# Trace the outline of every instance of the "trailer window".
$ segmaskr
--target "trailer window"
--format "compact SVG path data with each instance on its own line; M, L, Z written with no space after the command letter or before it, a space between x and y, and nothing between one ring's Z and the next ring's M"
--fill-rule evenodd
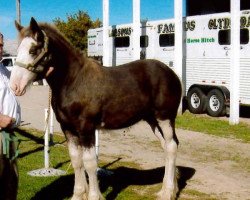
M174 34L163 34L159 35L159 43L160 47L165 47L174 46L174 42L175 38L174 39Z
M218 40L220 45L230 45L230 30L220 30L218 34L219 34L218 38L220 38Z
M115 37L115 42L114 40L115 44L115 47L121 48L124 47L129 47L130 43L130 39L129 36L125 36L127 37Z
M146 35L142 36L140 36L140 47L143 48L148 47L148 36Z
M219 44L222 45L230 45L231 43L230 34L230 30L220 30L219 33ZM249 43L249 30L247 29L241 29L240 32L240 44L245 44Z
M248 44L249 42L249 30L247 29L241 29L240 32L240 43L243 44Z

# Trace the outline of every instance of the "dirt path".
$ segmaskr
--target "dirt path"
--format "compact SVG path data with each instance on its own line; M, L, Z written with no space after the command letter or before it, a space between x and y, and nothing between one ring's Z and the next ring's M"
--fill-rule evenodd
M250 144L241 143L241 142L230 139L226 139L195 132L177 129L177 134L180 142L177 162L177 166L193 169L194 173L193 176L188 181L186 187L188 189L193 189L213 196L217 199L243 200L250 199ZM105 159L119 157L124 161L132 161L138 163L145 169L150 169L163 166L163 153L156 138L152 133L148 125L142 122L131 128L118 131L107 131L100 135L100 159L105 158ZM120 135L116 133L120 131Z

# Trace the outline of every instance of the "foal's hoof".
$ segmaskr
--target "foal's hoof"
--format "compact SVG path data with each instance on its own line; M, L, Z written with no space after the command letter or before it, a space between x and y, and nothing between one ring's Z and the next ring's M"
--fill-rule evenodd
M94 196L90 195L88 199L89 200L105 200L105 198L101 195L92 195Z
M72 200L82 200L82 198L78 196L74 195L71 199Z
M88 200L87 195L85 194L81 195L72 195L74 196L70 199L73 200Z
M157 200L176 200L176 194L175 190L171 189L167 189L165 190L161 190L157 195Z

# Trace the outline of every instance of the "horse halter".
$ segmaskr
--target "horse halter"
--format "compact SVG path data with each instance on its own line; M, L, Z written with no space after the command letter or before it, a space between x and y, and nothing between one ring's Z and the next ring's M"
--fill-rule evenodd
M41 53L35 58L33 62L29 64L25 64L21 62L16 61L15 64L16 65L20 67L22 67L32 72L37 74L42 72L44 70L44 66L41 64L45 64L47 63L51 60L51 56L52 55L48 54L48 51L49 39L45 32L42 29L42 32L44 36L44 44Z

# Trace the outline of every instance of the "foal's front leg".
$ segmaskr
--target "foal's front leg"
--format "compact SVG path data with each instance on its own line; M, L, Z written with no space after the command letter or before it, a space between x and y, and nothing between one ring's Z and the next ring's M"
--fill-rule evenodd
M68 140L69 155L70 155L72 165L74 170L75 176L74 193L72 198L70 199L73 200L87 200L88 186L86 179L84 167L82 157L83 148L79 145L79 139L75 136L66 134L66 136Z
M97 175L97 169L98 165L95 147L93 146L89 148L84 148L83 153L83 158L84 166L87 172L89 179L89 189L88 200L97 200L104 199L100 191L99 186Z

